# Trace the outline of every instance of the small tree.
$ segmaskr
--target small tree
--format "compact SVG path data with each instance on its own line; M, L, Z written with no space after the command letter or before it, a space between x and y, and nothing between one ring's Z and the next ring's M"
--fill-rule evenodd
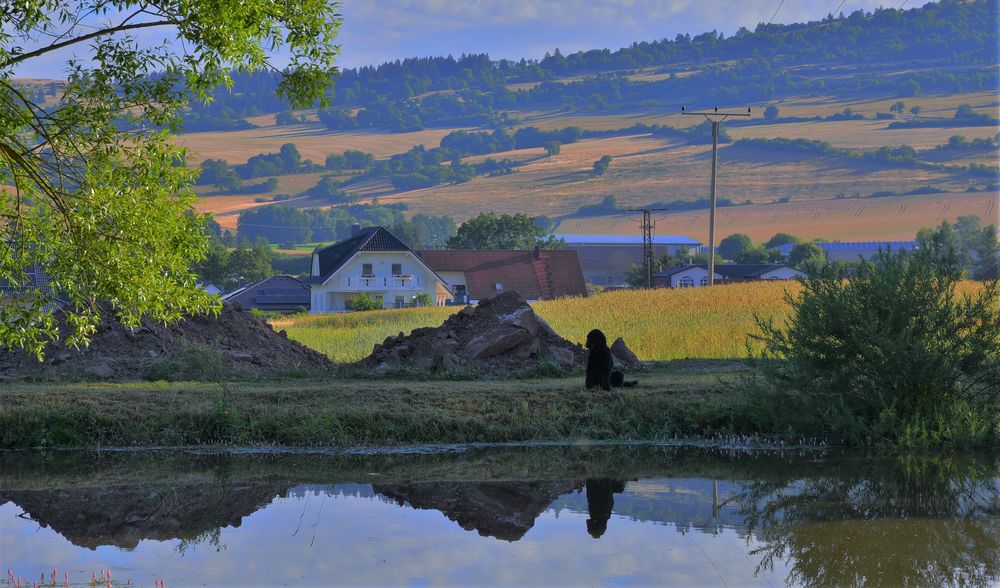
M918 106L912 106L914 107L910 108L910 112L914 117L918 117L922 111L922 107Z
M417 307L427 307L432 306L433 301L430 295L426 292L418 292L413 298L413 305Z
M718 247L718 254L727 259L732 260L739 260L745 253L753 248L752 240L746 234L735 233L721 240Z
M1000 283L993 281L979 290L960 295L956 290L962 274L956 250L940 230L921 236L918 248L911 252L881 251L874 260L861 262L851 280L845 280L830 266L819 269L804 280L801 293L788 295L792 313L784 326L759 318L760 335L753 337L763 344L763 351L752 356L753 371L748 382L776 396L769 405L784 407L783 414L813 419L808 425L820 436L825 432L846 436L859 443L895 441L916 431L935 440L968 433L961 428L978 428L986 437L1000 434L994 424L1000 393ZM788 423L775 425L788 430Z
M810 264L822 263L825 259L825 253L819 246L814 243L799 243L793 247L789 253L787 263L801 269L805 268Z
M766 120L772 121L777 119L780 115L778 107L774 105L769 105L764 111L763 115Z
M544 143L543 147L546 152L548 156L553 156L559 154L561 151L561 143L558 141L549 141Z
M786 244L797 244L801 242L801 239L788 233L780 232L776 234L764 244L764 248L772 248L779 247Z
M380 310L382 307L379 300L373 298L365 292L361 292L354 296L349 303L349 308L353 311L363 311Z
M594 162L593 167L593 171L595 176L601 176L606 172L610 165L612 160L611 156L607 155L603 155L600 159Z
M899 115L903 113L905 109L905 103L902 101L897 101L890 106L890 111L895 114Z

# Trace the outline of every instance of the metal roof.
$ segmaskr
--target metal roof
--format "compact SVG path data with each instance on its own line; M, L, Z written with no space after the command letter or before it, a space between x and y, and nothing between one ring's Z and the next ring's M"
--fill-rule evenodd
M564 234L554 234L556 238L562 239L568 244L597 244L620 245L643 245L643 238L639 235ZM702 246L701 242L686 236L678 235L659 235L652 238L653 244L662 245Z

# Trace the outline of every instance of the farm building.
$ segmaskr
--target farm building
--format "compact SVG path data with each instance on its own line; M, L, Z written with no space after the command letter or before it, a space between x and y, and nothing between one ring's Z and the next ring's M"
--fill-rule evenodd
M824 251L825 256L828 261L850 261L869 260L876 256L879 250L890 250L894 252L908 251L917 247L917 241L864 241L862 242L816 242L817 246ZM786 257L795 245L790 243L778 247L777 251Z
M265 312L289 313L304 310L309 310L311 302L309 287L296 277L286 276L273 276L247 286L238 289L224 296L222 301L232 304L237 304L244 310L256 309Z
M305 280L311 289L311 313L343 312L349 310L351 299L363 292L380 303L382 308L399 308L413 305L415 296L422 292L427 294L436 305L442 306L453 297L448 284L421 258L393 234L383 227L370 227L363 229L355 225L352 237L312 252L311 275Z
M718 264L715 266L714 279L715 284L763 280L788 280L805 277L805 273L793 267L783 264ZM653 277L654 287L681 288L704 286L708 285L708 269L706 264L690 265L685 264L672 267L657 273Z
M640 235L557 234L556 237L565 240L566 248L578 253L585 279L590 284L606 286L617 286L625 284L625 273L630 264L643 264L643 241ZM686 236L671 235L653 236L653 245L654 255L661 256L665 254L676 255L684 250L696 253L703 243Z
M429 250L417 252L419 256L446 281L454 294L455 303L474 303L504 291L515 291L525 299L530 301L571 296L587 296L587 288L578 253L572 250L531 250Z

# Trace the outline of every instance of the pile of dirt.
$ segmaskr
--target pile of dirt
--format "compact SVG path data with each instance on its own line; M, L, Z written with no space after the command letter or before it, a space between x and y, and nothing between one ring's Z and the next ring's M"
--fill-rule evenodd
M89 347L76 350L58 342L48 345L43 363L23 351L0 350L0 380L181 380L260 379L325 371L332 365L327 357L288 338L284 331L276 332L266 321L224 304L218 316L204 315L190 317L167 325L147 321L139 329L129 329L109 317L103 320L91 337Z
M469 367L484 375L508 375L530 371L538 367L540 362L547 362L567 371L586 363L587 352L584 348L561 337L515 292L506 292L480 302L476 307L469 306L450 317L440 327L415 329L408 335L389 336L382 344L376 344L371 355L359 362L362 367L381 369L400 368L411 371L451 371Z

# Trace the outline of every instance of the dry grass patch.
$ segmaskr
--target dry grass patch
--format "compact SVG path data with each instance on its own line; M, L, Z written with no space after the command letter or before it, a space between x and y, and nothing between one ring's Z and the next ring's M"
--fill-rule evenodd
M190 150L189 164L195 165L208 158L223 159L233 164L242 163L252 156L260 153L277 152L283 143L294 143L303 157L320 164L324 162L327 155L353 149L372 153L381 158L406 151L418 144L423 144L429 148L438 146L442 137L457 129L430 129L409 133L394 133L374 131L332 131L317 123L265 127L240 131L191 133L179 135L176 141Z
M858 199L822 200L781 204L723 207L718 210L716 230L718 240L733 233L743 233L758 241L764 241L778 232L787 232L803 238L824 238L834 240L911 240L920 228L935 226L943 220L954 221L958 216L979 215L987 222L997 222L998 209L996 192L940 194ZM639 219L633 215L612 216L569 219L560 223L556 232L572 234L609 234L640 235ZM708 210L661 215L657 220L656 233L662 235L687 235L707 242L708 226Z

